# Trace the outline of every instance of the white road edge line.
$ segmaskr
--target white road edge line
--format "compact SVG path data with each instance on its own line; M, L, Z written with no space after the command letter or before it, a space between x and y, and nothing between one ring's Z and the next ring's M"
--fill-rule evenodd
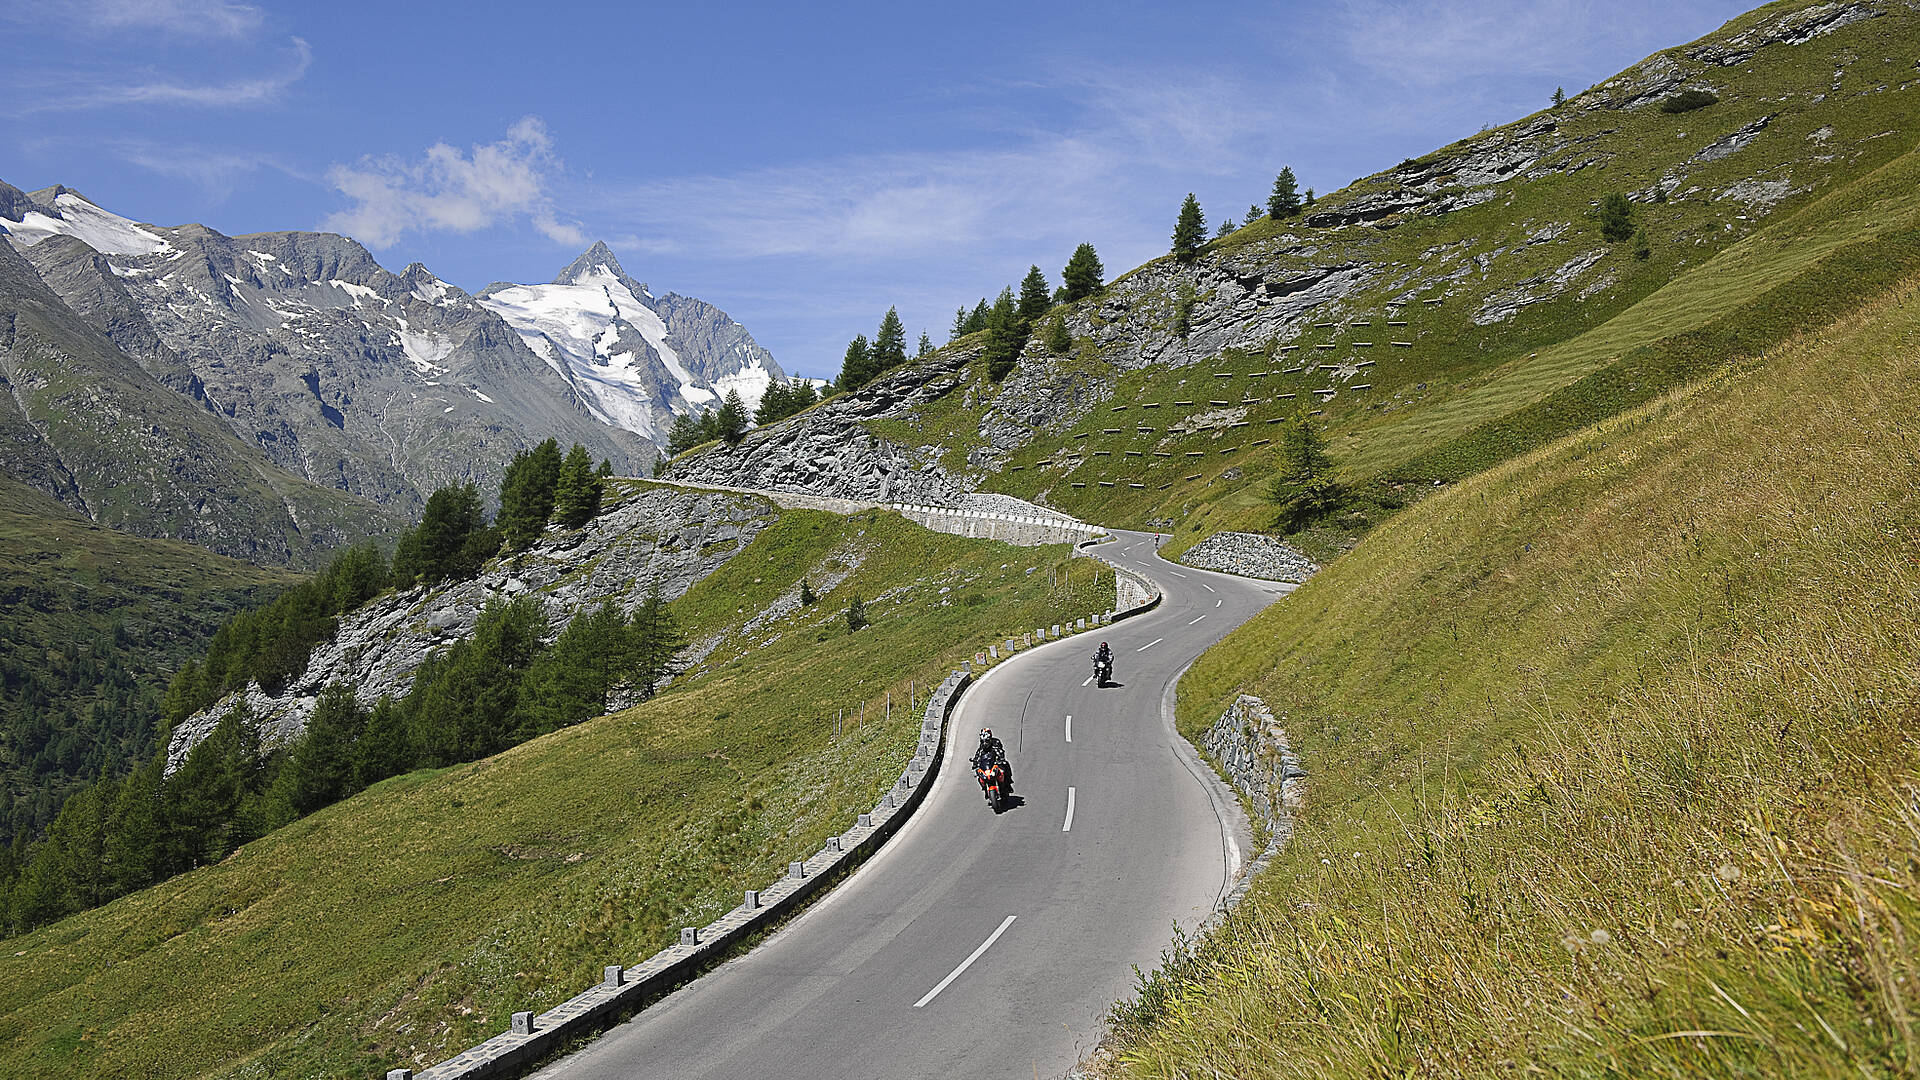
M1008 915L993 933L948 975L912 1006L920 1009L933 999L962 974L1002 935L1018 916Z
M1065 721L1065 741L1069 743L1072 741L1071 729L1072 723L1072 719L1071 714L1067 714Z
M1069 832L1073 821L1075 805L1075 787L1069 786L1067 790L1067 798L1065 819L1063 823L1062 832Z
M1154 641L1150 642L1136 650L1136 652L1142 652L1158 644L1164 640L1164 638L1156 638Z
M1193 625L1205 619L1208 616L1204 613L1192 621L1190 621L1188 625Z

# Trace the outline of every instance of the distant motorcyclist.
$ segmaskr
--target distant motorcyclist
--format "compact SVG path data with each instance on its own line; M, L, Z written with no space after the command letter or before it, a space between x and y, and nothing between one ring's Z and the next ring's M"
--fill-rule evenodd
M990 770L996 764L1005 765L1006 790L1011 791L1013 779L1011 764L1005 753L1003 743L993 735L989 728L982 728L979 734L979 739L972 763L977 775L980 770ZM984 789L985 779L980 781Z
M1104 665L1111 665L1112 659L1110 648L1107 642L1103 641L1099 645L1095 660Z
M1102 641L1094 659L1094 670L1096 679L1104 686L1107 680L1111 678L1113 667L1113 658L1108 644Z

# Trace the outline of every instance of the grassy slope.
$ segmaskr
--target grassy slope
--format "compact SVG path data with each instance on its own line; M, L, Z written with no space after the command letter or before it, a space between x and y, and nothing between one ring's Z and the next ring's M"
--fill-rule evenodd
M176 667L201 650L221 620L295 580L292 574L230 559L182 542L140 538L94 524L44 496L0 476L0 655L31 673L38 687L10 684L0 691L0 795L9 801L5 822L27 830L45 824L67 793L104 771L116 772L130 760L151 751L159 695Z
M1920 990L1920 826L1911 799L1920 775L1920 460L1920 278L1831 327L1776 348L1751 369L1718 376L1467 481L1407 512L1197 663L1182 685L1181 727L1194 732L1243 687L1273 704L1314 774L1297 833L1225 933L1184 976L1159 983L1120 1045L1130 1076L1500 1075L1522 1069L1560 1075L1884 1075L1920 1067L1912 1019Z
M0 968L0 1073L10 1076L368 1076L400 1062L427 1063L504 1028L510 1010L547 1007L595 981L604 962L633 962L736 903L740 890L768 881L875 801L909 756L917 724L904 707L885 720L886 693L903 705L910 679L923 689L988 640L1101 608L1111 602L1111 575L1059 548L1021 549L929 533L890 514L847 517L792 511L674 606L695 635L717 634L810 575L817 586L834 563L858 569L814 606L748 635L731 632L702 674L629 711L562 731L479 763L396 778L245 847L228 860L15 940ZM855 590L867 598L873 628L848 636L843 611ZM866 703L866 721L829 740L834 711Z
M1704 70L1722 100L1706 109L1672 116L1655 109L1583 109L1586 98L1461 142L1492 140L1548 114L1572 147L1546 163L1591 166L1503 184L1492 201L1450 214L1396 218L1390 228L1309 229L1263 220L1209 246L1227 257L1289 232L1318 249L1310 256L1274 256L1271 271L1363 260L1385 268L1377 282L1312 321L1370 319L1370 328L1302 328L1297 350L1273 361L1237 359L1118 375L1096 358L1064 357L1052 365L1115 379L1114 414L1103 404L1070 430L1044 431L986 485L1113 524L1177 523L1172 552L1220 529L1263 527L1271 520L1259 492L1273 451L1252 444L1265 420L1323 407L1337 466L1349 481L1449 481L1645 400L1726 360L1758 351L1798 330L1816 327L1903 275L1915 252L1920 204L1911 194L1920 166L1910 151L1920 132L1920 86L1900 90L1920 56L1920 16L1900 11L1798 46L1769 45L1745 66ZM904 418L875 424L878 433L919 443L922 429L971 445L992 398L977 370L964 387ZM1635 260L1631 243L1605 244L1587 211L1608 191L1639 191L1676 167L1687 177L1673 200L1635 207L1651 242L1651 258ZM1597 249L1606 254L1559 298L1527 307L1509 321L1476 327L1470 317L1486 298ZM1169 437L1167 426L1217 400L1285 393L1301 396L1252 408L1250 428ZM1322 406L1309 392L1328 384L1325 374L1246 376L1246 372L1352 357L1374 360L1367 391L1344 391ZM1763 211L1717 193L1751 177L1787 180L1796 192ZM1712 162L1684 164L1707 144L1769 114L1771 120L1748 147ZM1797 288L1803 295L1779 325L1751 326L1752 303ZM1397 182L1395 169L1325 197L1317 209L1328 209ZM1446 301L1405 308L1406 327L1388 327L1386 301L1410 291ZM1860 257L1851 288L1830 288L1827 260ZM1572 415L1545 398L1558 392L1582 405L1580 423L1542 421L1541 409ZM1734 20L1717 38L1803 5L1776 4ZM1568 226L1561 239L1530 245L1528 239L1555 222ZM1314 350L1314 344L1372 340L1372 349ZM1086 452L1075 468L1041 465L1075 449ZM1854 55L1838 93L1830 89L1837 61ZM1140 402L1161 402L1143 435ZM1584 300L1577 293L1603 279L1614 283Z

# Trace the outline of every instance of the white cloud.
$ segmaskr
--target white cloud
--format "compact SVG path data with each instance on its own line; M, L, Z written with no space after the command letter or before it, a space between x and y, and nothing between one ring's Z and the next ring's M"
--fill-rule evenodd
M82 35L94 37L123 32L158 33L181 38L244 38L263 28L266 14L255 5L224 0L69 0L59 5L12 5L0 11L0 21L21 24L68 36Z
M81 75L26 72L14 81L19 96L15 111L24 114L135 105L148 105L226 108L258 106L276 102L286 90L305 76L312 62L312 49L303 38L291 38L289 62L277 73L219 83L192 83L171 80L127 81L125 71Z
M91 0L76 6L77 22L91 28L107 30L157 30L181 36L239 38L258 30L264 22L264 13L255 5L217 0Z
M388 247L406 233L440 231L468 233L522 216L557 244L584 245L586 236L577 223L560 221L545 190L560 166L544 123L531 115L513 124L502 141L472 146L467 153L443 142L429 147L420 160L410 162L390 157L363 159L357 166L335 165L327 173L328 183L355 203L351 208L328 216L324 227L347 234L375 247Z

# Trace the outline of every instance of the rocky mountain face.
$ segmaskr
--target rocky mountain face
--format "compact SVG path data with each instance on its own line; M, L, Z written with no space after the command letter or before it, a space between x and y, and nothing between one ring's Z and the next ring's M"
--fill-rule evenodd
M478 303L502 317L549 366L574 389L596 418L664 445L674 416L717 407L729 391L738 391L751 411L773 380L786 377L770 355L741 326L712 304L675 294L656 299L645 284L629 277L605 243L596 243L546 285L495 284L479 294Z
M13 247L0 243L0 461L10 478L45 493L98 523L140 536L187 540L223 554L267 564L311 566L340 544L389 532L396 523L388 513L348 493L314 485L275 467L262 453L236 440L224 422L194 399L200 388L190 371L120 301L110 284L78 272L112 334L78 315ZM51 235L35 246L52 262L78 268L97 255L72 236Z
M249 702L268 743L282 745L303 731L321 690L335 680L353 683L362 703L405 696L420 666L435 651L469 635L487 602L527 594L539 597L549 613L549 643L562 632L574 616L610 601L630 614L656 589L670 601L724 564L778 517L779 510L765 499L750 495L689 491L649 485L626 497L579 531L554 528L525 552L493 564L477 578L447 586L389 594L342 618L336 636L315 650L303 672L278 696L267 696L255 686L191 717L172 732L168 768L175 768L242 696Z
M132 223L59 186L28 194L0 183L0 231L63 302L161 382L223 419L233 434L294 475L412 514L439 485L471 481L490 492L511 456L551 436L564 446L577 442L624 473L648 468L676 412L694 412L737 387L752 405L781 371L742 327L702 301L670 295L658 300L625 274L604 245L596 245L550 286L494 286L477 299L416 264L392 274L349 238L295 231L229 237L197 225L164 228Z
M1281 228L1270 222L1210 244L1191 263L1162 258L1124 274L1094 297L1058 311L1074 341L1070 355L1050 354L1036 332L1011 373L995 385L969 366L981 347L972 337L815 410L674 462L666 475L694 481L866 498L907 497L954 506L963 492L1005 485L1028 492L1002 470L1040 455L1051 470L1086 462L1072 431L1111 400L1115 385L1134 372L1166 371L1167 408L1196 409L1158 432L1171 438L1187 426L1244 427L1248 401L1207 403L1200 366L1236 349L1265 358L1272 389L1288 376L1288 407L1357 423L1433 397L1435 372L1453 387L1494 359L1523 364L1528 349L1595 326L1676 274L1751 234L1793 198L1846 182L1893 154L1901 131L1897 102L1920 93L1910 48L1920 6L1906 0L1856 0L1762 9L1697 42L1660 53L1551 110L1463 139L1330 194ZM1622 191L1657 232L1650 241L1608 242L1595 224L1596 207L1608 189ZM1685 88L1718 95L1710 108L1670 116L1660 105ZM943 432L944 446L912 435L932 422Z

